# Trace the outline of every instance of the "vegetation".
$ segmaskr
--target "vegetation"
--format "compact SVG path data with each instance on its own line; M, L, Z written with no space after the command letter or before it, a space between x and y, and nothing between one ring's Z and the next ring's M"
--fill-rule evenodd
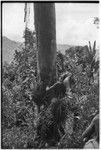
M76 83L71 86L71 93L67 93L63 98L54 99L47 104L50 98L49 94L45 96L46 93L42 93L41 84L38 80L37 67L37 54L35 33L32 32L28 29L26 29L24 37L28 36L26 42L26 47L21 51L15 51L14 59L11 64L5 63L2 67L2 148L8 148L10 149L15 148L20 149L25 148L82 148L84 143L81 137L83 132L89 124L94 116L99 112L99 61L96 57L96 41L92 49L89 41L89 46L77 46L67 49L64 56L61 52L57 52L57 62L56 66L57 72L57 80L66 72L71 73Z

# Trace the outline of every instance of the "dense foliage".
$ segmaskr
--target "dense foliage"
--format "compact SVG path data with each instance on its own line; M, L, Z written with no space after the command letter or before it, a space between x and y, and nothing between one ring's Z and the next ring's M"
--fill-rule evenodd
M28 29L26 29L24 36L26 39L25 44L25 48L22 49L22 51L16 51L15 49L14 59L10 65L5 62L2 68L2 148L38 148L52 148L50 147L59 148L82 148L83 142L81 136L86 127L88 126L92 119L99 111L99 61L96 57L96 43L95 41L92 49L91 45L82 47L83 46L77 46L69 48L64 54L58 51L57 54L57 81L63 73L67 72L71 73L75 80L75 84L70 88L72 89L70 95L67 94L63 97L59 99L54 99L46 108L43 104L42 98L45 93L41 93L41 83L38 82L37 65L37 51L35 41L35 34ZM44 99L48 101L49 96ZM78 119L74 116L79 116L79 119Z

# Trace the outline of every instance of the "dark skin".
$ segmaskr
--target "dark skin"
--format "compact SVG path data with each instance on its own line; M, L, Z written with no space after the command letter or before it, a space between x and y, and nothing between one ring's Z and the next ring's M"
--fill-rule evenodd
M83 133L82 135L83 139L86 138L87 140L87 141L93 136L91 135L95 135L95 138L98 143L99 141L99 114L95 116L91 123L88 127Z
M59 97L57 96L63 95L64 97L66 90L66 88L62 82L58 82L56 83L47 90L46 93L47 95L51 95L53 99L54 97L57 98Z

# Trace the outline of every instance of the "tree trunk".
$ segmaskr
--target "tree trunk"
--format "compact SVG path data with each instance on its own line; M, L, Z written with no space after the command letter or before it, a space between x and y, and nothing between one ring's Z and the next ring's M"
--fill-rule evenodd
M46 85L52 85L56 80L56 30L55 13L55 4L53 3L36 3L34 4L35 20L35 24L37 40L38 56L38 68L41 81Z

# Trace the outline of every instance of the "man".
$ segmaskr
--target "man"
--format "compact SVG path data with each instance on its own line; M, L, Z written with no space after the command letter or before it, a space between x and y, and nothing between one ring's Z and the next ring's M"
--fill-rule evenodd
M84 131L83 135L82 136L84 140L85 138L87 142L88 141L84 146L85 149L91 148L89 149L94 148L92 149L97 148L99 148L99 114L97 114L91 122L91 123L88 128Z

